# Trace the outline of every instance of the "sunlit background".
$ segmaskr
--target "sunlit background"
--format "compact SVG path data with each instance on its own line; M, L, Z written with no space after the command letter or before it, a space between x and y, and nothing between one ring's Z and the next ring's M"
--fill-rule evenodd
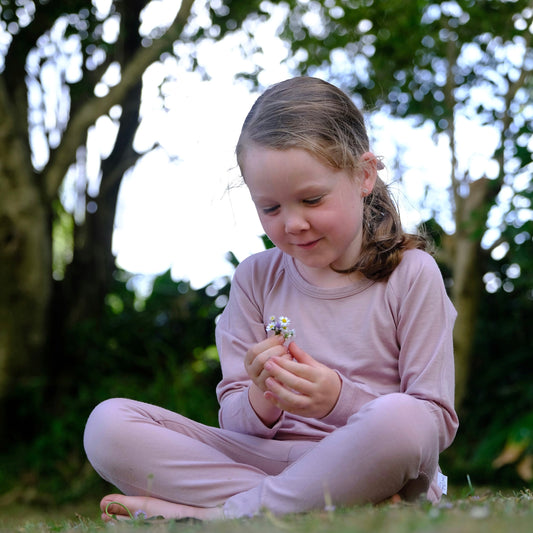
M286 8L272 5L272 15L268 22L259 22L254 30L255 42L264 52L247 58L240 48L248 46L244 35L232 34L222 39L204 40L195 50L202 68L191 73L188 45L180 43L174 56L168 55L147 69L143 79L141 119L134 146L143 155L123 179L117 208L113 246L118 266L148 281L154 276L170 269L174 279L188 280L194 288L198 288L221 276L231 275L233 268L225 257L229 250L240 260L264 247L260 238L262 231L245 187L241 185L234 155L234 149L243 119L258 94L248 82L236 78L238 73L254 71L256 63L264 69L258 78L262 88L291 76L291 65L285 45L275 35ZM415 127L407 120L394 119L376 109L366 109L367 103L357 102L365 108L370 135L375 153L383 158L386 168L381 175L394 189L405 225L409 230L436 212L442 226L451 233L454 229L449 206L450 157L447 139L436 136L430 124ZM61 198L67 210L82 217L92 204L85 205L85 187L97 197L99 183L100 157L106 155L113 145L120 109L112 109L109 116L101 117L90 132L87 152L78 168L73 168L64 183ZM467 165L473 177L495 176L499 169L491 159L499 134L465 115L459 116L456 130L459 161ZM175 0L151 2L144 12L141 30L146 35L174 17L177 7ZM36 167L47 159L46 141L34 131L33 140ZM120 71L112 65L97 88L101 95L119 81ZM105 21L104 32L109 43L117 39L118 21L111 17ZM65 77L75 79L79 66L74 59L65 68ZM76 41L65 40L62 45L72 58L76 58ZM50 68L48 88L60 83L58 69ZM110 7L109 0L100 0L97 4L104 18ZM195 24L202 24L202 7L195 3ZM499 235L488 230L485 238L490 245ZM401 161L401 170L390 170ZM49 105L54 112L60 101ZM498 224L496 211L493 216L494 226ZM49 92L40 98L54 98ZM480 91L479 99L487 97Z
M437 241L435 255L458 315L454 335L457 407L462 411L459 437L440 462L461 501L477 487L533 488L533 400L531 354L533 239L532 139L533 9L530 0L475 2L340 1L184 0L183 17L175 17L181 0L82 0L74 1L0 0L0 106L3 110L0 173L0 491L8 515L17 501L49 508L99 490L81 444L86 419L94 405L108 397L130 397L165 407L206 424L218 424L215 388L221 377L213 325L227 301L234 266L226 257L229 251L239 260L263 249L263 232L236 165L234 150L242 123L253 102L266 87L301 71L353 88L353 101L365 111L372 149L386 164L380 175L390 185L408 231L426 221Z

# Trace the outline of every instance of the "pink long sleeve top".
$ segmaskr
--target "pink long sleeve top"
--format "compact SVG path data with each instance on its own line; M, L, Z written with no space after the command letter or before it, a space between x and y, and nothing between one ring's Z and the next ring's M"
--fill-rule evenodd
M319 440L343 425L365 404L380 396L395 392L404 393L423 401L434 417L441 451L451 445L459 423L454 408L454 368L452 333L456 312L446 293L441 274L433 258L421 250L406 251L401 262L387 281L377 282L365 279L341 288L329 289L312 286L299 273L291 257L275 248L249 257L238 266L233 279L229 301L217 324L216 335L223 376L216 390L220 405L219 420L222 428L272 439ZM244 368L244 358L249 347L266 338L265 326L272 315L289 317L296 332L294 341L313 358L333 369L339 374L342 384L340 395L335 406L328 415L320 419L306 418L285 412L272 428L265 426L251 407L248 397L248 388L251 382Z

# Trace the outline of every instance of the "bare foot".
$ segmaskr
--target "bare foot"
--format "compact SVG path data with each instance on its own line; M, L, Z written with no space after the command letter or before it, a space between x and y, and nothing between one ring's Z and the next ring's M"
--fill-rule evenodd
M127 496L120 494L112 494L104 497L100 503L100 508L102 512L102 519L107 522L113 520L114 515L119 520L125 520L140 516L150 517L161 516L168 519L181 518L194 518L202 520L215 520L224 518L223 512L221 507L211 508L202 508L179 504L150 497L136 496Z
M380 506L393 504L397 504L402 503L402 499L400 495L400 494L397 493L382 501L377 503L376 505Z

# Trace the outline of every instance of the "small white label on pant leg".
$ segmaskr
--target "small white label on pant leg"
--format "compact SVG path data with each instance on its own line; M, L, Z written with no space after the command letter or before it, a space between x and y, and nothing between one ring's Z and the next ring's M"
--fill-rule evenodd
M442 492L442 494L446 495L447 494L448 482L448 477L443 474L439 472L437 474L437 481L438 485Z

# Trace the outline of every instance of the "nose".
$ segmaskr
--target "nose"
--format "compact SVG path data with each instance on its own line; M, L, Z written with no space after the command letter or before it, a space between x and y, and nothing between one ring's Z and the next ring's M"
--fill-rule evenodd
M300 232L309 229L310 225L305 216L298 210L293 210L293 211L286 213L284 222L285 224L285 232L289 234L299 233Z

